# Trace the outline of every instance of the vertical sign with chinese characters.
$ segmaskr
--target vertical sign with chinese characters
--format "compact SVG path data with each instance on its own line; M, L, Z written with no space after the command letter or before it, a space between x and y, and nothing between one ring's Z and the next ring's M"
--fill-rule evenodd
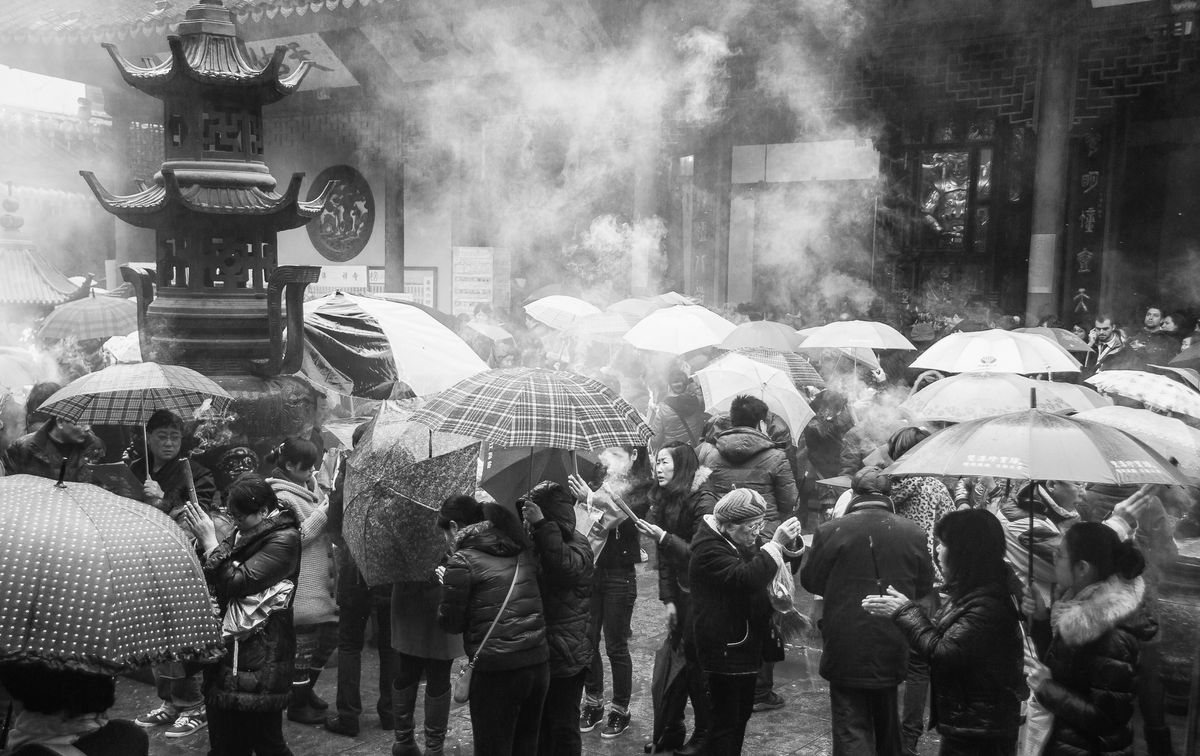
M1090 329L1090 321L1097 315L1102 255L1104 246L1110 143L1110 131L1091 130L1073 141L1067 222L1068 231L1063 276L1063 295L1061 309L1063 328L1078 322Z
M507 250L485 247L452 247L452 277L451 284L452 314L473 314L477 305L489 305L493 310L508 311L511 295L511 273L510 256Z

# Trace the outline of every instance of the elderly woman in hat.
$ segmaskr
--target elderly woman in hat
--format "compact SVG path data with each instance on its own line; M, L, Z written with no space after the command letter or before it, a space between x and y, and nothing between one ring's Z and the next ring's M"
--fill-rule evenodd
M784 548L798 538L802 528L794 517L780 524L768 542L759 536L766 516L766 504L761 495L750 489L733 489L717 503L712 515L705 515L693 541L689 573L692 595L695 640L700 666L708 674L708 689L713 712L708 754L740 754L746 726L752 712L756 677L763 660L763 646L773 609L767 591L784 559Z

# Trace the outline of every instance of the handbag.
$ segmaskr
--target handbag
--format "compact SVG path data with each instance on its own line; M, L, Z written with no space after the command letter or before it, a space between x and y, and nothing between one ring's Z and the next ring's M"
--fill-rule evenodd
M1022 704L1023 723L1019 731L1018 747L1017 752L1018 756L1041 756L1046 748L1053 730L1055 715L1036 698L1035 692L1031 690L1027 699ZM1023 625L1019 624L1025 648L1026 661L1037 660L1036 650Z
M469 699L471 681L475 662L486 644L510 601L518 579L520 565L519 558L514 569L514 575L507 594L500 608L478 648L474 656L470 658L459 673L454 683L452 697L454 702L461 704L466 703Z

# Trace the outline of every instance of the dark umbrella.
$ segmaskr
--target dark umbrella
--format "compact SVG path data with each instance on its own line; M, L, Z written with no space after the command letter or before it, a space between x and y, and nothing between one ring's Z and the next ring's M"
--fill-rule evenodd
M578 452L542 447L501 447L486 443L480 453L483 464L480 486L499 502L505 504L512 502L539 483L547 480L559 483L566 488L568 474L577 473L585 480L592 480L598 464L596 457L586 452Z
M667 720L666 713L670 711L682 711L688 695L688 680L685 672L687 663L680 632L674 631L669 634L655 654L651 689L654 718L652 741L656 746L662 746L677 735L682 736L683 732L677 733L669 731L668 727L676 726L681 723Z
M54 667L107 674L161 662L217 659L225 650L205 579L188 536L167 516L152 508L85 483L57 484L52 480L25 475L0 478L0 662L39 662Z
M1200 370L1200 344L1195 344L1181 352L1169 361L1169 365L1178 368L1188 368Z

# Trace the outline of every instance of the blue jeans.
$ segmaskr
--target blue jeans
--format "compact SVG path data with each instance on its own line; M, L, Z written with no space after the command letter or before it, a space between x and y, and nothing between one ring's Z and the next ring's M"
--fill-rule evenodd
M635 568L631 565L627 567L599 568L594 571L590 613L589 637L593 650L593 658L585 679L585 692L590 699L601 700L604 693L604 679L603 660L599 653L601 633L612 671L613 683L612 704L627 710L632 694L632 662L628 644L632 633L631 624L637 589Z

